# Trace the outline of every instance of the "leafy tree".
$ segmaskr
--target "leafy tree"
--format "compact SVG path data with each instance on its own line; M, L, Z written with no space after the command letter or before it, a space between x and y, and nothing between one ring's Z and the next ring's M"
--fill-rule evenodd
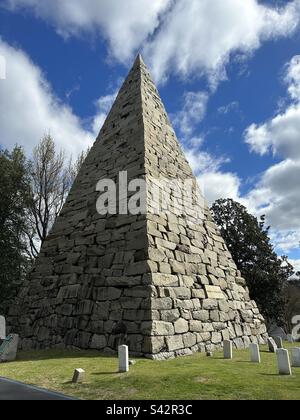
M10 300L14 297L18 286L22 281L28 267L27 246L24 233L27 229L26 209L28 205L29 193L29 166L23 151L20 147L15 147L11 154L7 151L0 151L0 256L0 312L4 313L9 304Z
M293 270L286 257L278 257L273 248L269 235L270 227L266 227L264 215L259 220L249 213L245 207L239 203L230 199L225 200L218 200L213 204L212 209L215 221L219 227L222 235L239 269L246 280L251 296L257 303L261 312L269 323L274 321L283 326L285 317L285 305L284 286L292 274Z

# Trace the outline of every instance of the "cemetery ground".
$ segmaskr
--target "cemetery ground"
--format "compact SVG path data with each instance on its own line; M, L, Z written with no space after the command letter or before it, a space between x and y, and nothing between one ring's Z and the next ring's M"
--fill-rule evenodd
M300 400L300 368L293 368L293 376L279 376L276 355L268 352L267 347L261 346L262 364L251 364L249 350L234 351L234 360L224 360L222 352L216 352L212 358L200 353L190 356L167 361L154 361L143 359L133 359L137 362L131 367L128 373L118 373L118 357L105 356L93 351L78 351L55 350L35 352L19 352L17 362L0 364L0 376L20 381L59 392L82 399L101 400L198 400L212 399L237 400L243 399L256 400ZM83 368L86 373L82 384L71 384L73 372L77 368ZM298 345L285 343L285 347L289 349Z

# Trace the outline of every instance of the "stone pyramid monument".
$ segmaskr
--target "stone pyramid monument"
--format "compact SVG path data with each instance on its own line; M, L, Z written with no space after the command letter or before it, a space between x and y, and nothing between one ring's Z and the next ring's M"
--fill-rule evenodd
M231 339L237 348L243 348L252 343L265 343L267 336L265 324L255 302L250 299L248 290L211 216L206 201L197 199L199 191L191 169L181 149L157 90L142 59L138 56L74 184L62 211L42 248L33 270L10 311L9 322L11 329L20 335L22 349L33 349L71 347L114 352L119 344L128 344L131 354L161 359L190 354L196 351L210 351L221 346L223 341ZM120 198L116 211L106 214L99 212L99 182L108 179L117 183L116 193ZM162 200L154 194L155 186L164 181L164 190L168 191L173 200L167 211L155 211ZM187 194L190 203L182 212L180 188L169 188L173 179L179 182L192 181L192 192ZM137 182L141 183L139 201L131 190L128 200L119 184ZM130 211L125 211L129 200L129 205ZM115 207L110 203L111 211Z

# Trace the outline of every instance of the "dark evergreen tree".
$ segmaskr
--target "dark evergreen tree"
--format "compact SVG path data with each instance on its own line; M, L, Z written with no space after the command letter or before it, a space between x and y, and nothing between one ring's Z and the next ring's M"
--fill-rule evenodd
M246 207L231 199L219 200L213 204L212 209L215 221L219 227L222 235L238 267L246 281L250 291L251 298L256 301L261 312L269 323L275 321L280 325L284 326L285 322L285 299L284 288L293 271L293 267L288 262L286 257L279 258L273 248L269 235L270 227L266 227L264 216L259 220L248 212Z
M27 244L25 235L27 222L26 211L29 195L29 167L22 149L16 146L10 154L8 151L0 151L0 252L0 313L4 313L9 305L10 301L14 296L19 285L23 280L28 267Z

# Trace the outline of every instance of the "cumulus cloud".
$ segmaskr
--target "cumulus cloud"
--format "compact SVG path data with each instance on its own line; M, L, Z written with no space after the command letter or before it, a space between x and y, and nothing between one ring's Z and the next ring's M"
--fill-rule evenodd
M184 104L182 110L173 116L173 122L175 126L179 129L184 138L186 138L192 134L195 128L203 119L205 117L209 96L207 92L203 92L189 92L185 93L184 98Z
M300 258L299 260L291 259L290 258L290 262L293 266L295 270L295 272L300 272Z
M245 131L245 140L252 151L262 155L272 153L282 158L282 161L272 166L262 174L260 181L248 195L247 199L251 206L260 214L265 214L273 229L274 242L277 248L284 252L289 252L299 246L300 238L300 186L299 181L300 171L300 59L297 55L285 67L284 81L287 85L288 101L280 114L262 124L253 124Z
M300 55L293 57L291 61L286 66L286 71L285 82L288 86L288 91L292 99L299 103L300 100Z
M218 157L212 155L202 150L198 147L185 148L185 154L194 173L197 178L198 183L203 194L210 205L216 200L222 198L231 198L235 200L239 200L239 192L241 181L237 175L229 172L222 172L221 169L222 165L229 162L228 158L224 156Z
M0 141L2 147L10 148L17 144L21 144L29 155L33 148L44 134L49 132L53 137L58 147L64 149L74 156L91 145L100 129L113 97L107 96L99 100L89 129L84 128L82 122L73 112L71 108L60 101L51 88L40 68L32 62L30 58L22 51L12 47L0 39L0 55L5 58L7 69L6 80L0 80L0 115L1 137Z
M17 0L4 0L4 3L8 9L12 11L25 10L30 10L38 17L50 22L63 37L75 36L77 37L88 33L93 35L98 34L102 36L108 41L110 50L113 56L119 60L124 61L130 58L135 50L139 48L143 43L155 30L159 24L159 18L171 1L172 0L127 0L125 1L115 0Z
M148 62L152 65L156 80L163 81L173 72L185 76L193 73L209 75L211 86L215 87L220 80L226 78L226 65L233 53L248 55L258 48L263 41L293 34L299 23L300 11L300 0L289 1L284 7L267 6L256 0L128 0L124 1L116 0L30 0L4 0L4 4L10 11L30 10L38 17L50 22L62 36L80 36L85 33L99 34L108 41L110 53L118 60L123 61L129 60L137 50L143 48Z
M300 144L299 140L300 136L300 56L295 56L286 66L286 73L284 79L288 86L287 87L291 102L281 113L263 124L253 124L249 126L245 133L245 140L249 145L251 150L262 155L272 152L275 155L279 155L285 158L297 159L300 158Z
M239 201L240 180L238 176L232 173L226 173L219 171L215 172L206 172L198 177L198 182L200 186L205 197L210 205L214 203L218 199L223 198L225 199L230 198L234 200Z
M218 81L226 77L226 65L229 61L232 54L237 53L246 55L250 54L260 46L263 41L292 34L299 24L300 4L299 0L292 1L282 8L277 8L263 5L256 0L180 0L174 2L174 6L169 11L163 23L153 39L145 46L145 51L151 62L155 76L159 80L165 80L174 69L179 74L186 76L191 73L198 72L209 76L212 87L216 86Z

